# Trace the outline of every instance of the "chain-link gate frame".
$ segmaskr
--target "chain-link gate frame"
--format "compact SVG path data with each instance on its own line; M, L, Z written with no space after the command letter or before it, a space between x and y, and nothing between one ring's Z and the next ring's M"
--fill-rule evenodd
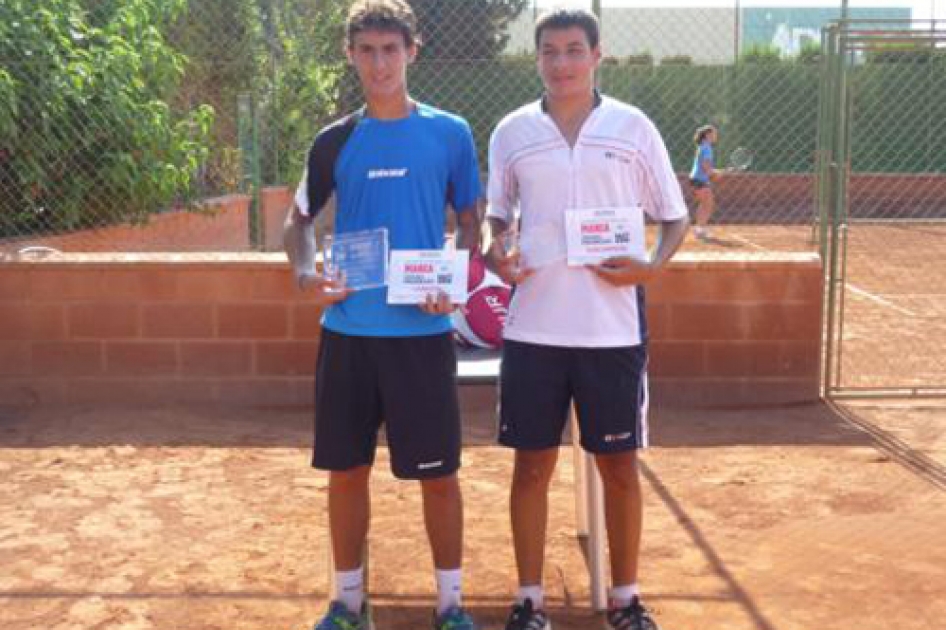
M823 57L818 132L816 206L818 211L812 231L818 234L825 271L824 343L822 373L824 395L831 398L885 396L946 396L946 357L937 356L946 345L934 331L916 347L891 347L891 351L902 357L916 359L912 352L920 352L919 364L933 365L933 371L898 370L886 365L878 374L870 372L870 362L848 360L857 337L846 333L857 322L849 301L860 293L883 303L884 297L869 294L851 283L852 232L877 225L909 228L920 224L944 226L941 235L946 238L946 194L938 197L939 211L894 217L860 216L852 210L852 178L857 172L852 146L858 123L856 112L858 98L855 74L864 54L897 52L904 55L928 50L930 63L942 63L946 69L946 20L841 20L825 27L822 32ZM882 274L883 268L891 259L882 252L873 252L872 257L873 271ZM946 293L933 287L930 294L938 301L932 312L945 309ZM945 268L935 261L938 254L946 264L946 255L932 250L933 268ZM941 177L946 176L946 163L930 166ZM887 307L900 310L899 317L909 312L891 302ZM873 335L884 336L883 330L874 330ZM900 94L905 107L910 99ZM897 340L891 339L888 344L896 346ZM918 241L912 247L923 248Z

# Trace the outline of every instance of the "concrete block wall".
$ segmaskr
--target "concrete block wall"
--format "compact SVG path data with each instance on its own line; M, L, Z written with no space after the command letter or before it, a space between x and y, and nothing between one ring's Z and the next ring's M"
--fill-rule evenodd
M318 349L320 309L294 289L283 254L75 254L28 261L0 257L0 404L89 405L204 404L254 406L311 404L315 356ZM688 405L739 405L795 402L817 398L821 331L821 265L816 256L807 254L723 255L683 253L648 291L648 308L652 338L651 383L655 400Z

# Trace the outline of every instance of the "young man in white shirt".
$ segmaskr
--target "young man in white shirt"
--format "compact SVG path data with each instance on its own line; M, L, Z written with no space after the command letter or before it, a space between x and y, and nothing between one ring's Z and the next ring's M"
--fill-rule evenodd
M636 452L647 445L647 338L643 286L661 271L682 242L688 226L687 209L663 141L653 123L638 109L597 93L593 80L601 55L597 18L585 10L558 9L540 17L535 26L538 71L545 87L544 97L509 114L495 129L490 144L488 217L493 237L489 262L505 281L516 285L505 329L500 394L499 441L516 450L511 496L511 516L520 590L506 626L507 630L546 630L552 626L544 609L542 577L546 532L548 487L571 402L578 411L582 447L593 454L604 483L606 522L610 551L612 580L607 625L617 630L656 630L656 624L642 604L637 582L642 520L642 503ZM568 266L566 259L566 213L578 209L620 208L629 221L633 255L611 258L594 265ZM644 213L658 224L657 246L646 252ZM518 231L519 250L511 252L504 246L509 231Z

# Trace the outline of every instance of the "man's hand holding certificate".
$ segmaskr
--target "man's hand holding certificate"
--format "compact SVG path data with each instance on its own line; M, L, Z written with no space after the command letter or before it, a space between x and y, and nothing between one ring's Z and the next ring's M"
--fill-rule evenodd
M587 266L601 279L615 286L628 286L642 284L651 279L655 270L653 264L644 252L644 243L634 239L633 234L643 234L643 230L634 224L643 220L640 208L619 207L615 208L583 209L566 211L566 237L569 266Z
M597 265L608 259L622 257L639 257L644 245L634 241L632 235L640 232L635 230L635 223L642 221L640 209L628 207L577 209L566 211L566 229L567 261L569 266Z
M445 250L392 250L389 271L387 300L389 304L409 304L422 305L427 312L442 312L446 309L452 309L452 305L465 302L467 295L467 281L469 258L469 253L465 250L443 249Z

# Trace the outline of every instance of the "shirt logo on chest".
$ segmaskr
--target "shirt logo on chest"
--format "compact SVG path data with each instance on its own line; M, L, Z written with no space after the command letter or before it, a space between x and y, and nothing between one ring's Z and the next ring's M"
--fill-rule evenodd
M616 160L624 164L631 164L631 159L627 156L620 153L608 150L610 151L605 151L604 156L608 160Z
M368 179L370 180L374 179L393 178L403 178L407 176L408 172L408 168L399 168L397 169L370 169L368 172Z

